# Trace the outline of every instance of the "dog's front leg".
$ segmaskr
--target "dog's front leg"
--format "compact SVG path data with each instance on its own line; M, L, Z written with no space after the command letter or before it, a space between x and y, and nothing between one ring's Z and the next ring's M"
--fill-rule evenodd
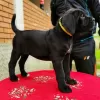
M61 92L65 92L69 93L72 92L71 88L66 84L65 80L65 76L63 68L63 67L62 63L63 65L62 60L58 59L51 61L53 62L53 66L55 71L56 77L56 79L58 83L58 88Z
M67 53L63 61L63 67L65 75L65 80L67 83L68 84L73 85L77 84L76 80L70 78L70 53Z

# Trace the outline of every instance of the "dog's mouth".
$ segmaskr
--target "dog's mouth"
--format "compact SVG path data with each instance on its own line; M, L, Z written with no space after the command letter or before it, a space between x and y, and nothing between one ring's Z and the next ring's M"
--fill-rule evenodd
M93 26L95 19L91 17L89 17L81 16L79 19L79 21L80 25L84 26L84 27L89 25L90 24Z

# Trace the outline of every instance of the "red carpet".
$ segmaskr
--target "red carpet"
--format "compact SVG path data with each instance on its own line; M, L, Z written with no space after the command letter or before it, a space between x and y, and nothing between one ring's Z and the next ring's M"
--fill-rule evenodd
M68 94L69 93L60 93L57 87L57 83L56 83L54 71L39 71L35 72L32 72L30 73L30 77L26 78L22 78L19 74L20 80L19 82L12 82L8 79L6 79L0 82L0 100L100 100L100 78L94 77L90 75L85 74L76 72L73 72L72 71L71 76L78 81L78 84L75 86L71 86L73 92Z

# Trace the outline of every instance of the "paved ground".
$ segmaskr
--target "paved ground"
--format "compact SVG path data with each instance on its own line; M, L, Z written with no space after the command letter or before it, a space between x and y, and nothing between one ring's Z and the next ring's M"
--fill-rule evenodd
M12 49L11 45L7 44L0 44L0 80L4 79L5 78L9 77L8 70L8 63L10 58L11 50ZM25 65L26 67L25 68L27 72L41 70L51 70L52 68L52 63L51 62L47 62L39 60L36 59L30 56L29 57ZM17 63L16 70L16 74L19 74L20 73L18 64ZM97 75L100 76L100 70L97 70ZM76 70L74 66L74 63L73 65L73 71L77 71Z
M29 57L25 65L25 70L28 72L40 70L51 70L52 69L52 65L51 62L47 62L38 60L32 57ZM4 66L0 66L0 80L4 79L5 78L9 77L8 70L8 64L7 62L6 66L2 67ZM16 68L16 72L15 70L16 74L18 74L20 73L19 69L19 65L17 64Z
M0 80L1 80L8 77L9 76L8 71L8 64L10 59L12 47L11 44L0 44ZM30 56L29 57L25 65L26 67L25 68L27 72L39 70L45 70L43 69L48 70L52 69L51 64L51 62L46 62L38 60ZM16 74L19 74L20 73L18 64L17 63L16 70Z
M52 64L51 62L47 62L35 59L36 58L30 57L29 57L25 65L25 69L27 72L41 70L52 70L53 69ZM8 73L8 66L7 68L3 67L5 68L0 69L1 70L0 73L0 80L1 80L8 77L9 76ZM19 74L20 73L18 64L17 63L16 70L16 74ZM98 71L97 69L97 74L100 78L100 69ZM71 70L76 71L75 67L73 64L73 69Z

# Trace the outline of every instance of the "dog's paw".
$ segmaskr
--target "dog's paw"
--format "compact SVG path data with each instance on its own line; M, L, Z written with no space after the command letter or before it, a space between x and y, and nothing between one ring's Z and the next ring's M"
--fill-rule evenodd
M23 76L21 77L28 77L28 73L24 72L20 74Z
M19 80L17 76L13 75L15 76L11 76L10 79L12 82L15 82Z
M30 77L30 74L27 74L27 77Z
M62 84L64 85L59 85L58 87L61 92L64 93L71 93L72 91L72 89L66 84Z
M71 79L68 79L66 80L67 84L74 85L78 84L77 83L77 81L73 79L69 78Z

